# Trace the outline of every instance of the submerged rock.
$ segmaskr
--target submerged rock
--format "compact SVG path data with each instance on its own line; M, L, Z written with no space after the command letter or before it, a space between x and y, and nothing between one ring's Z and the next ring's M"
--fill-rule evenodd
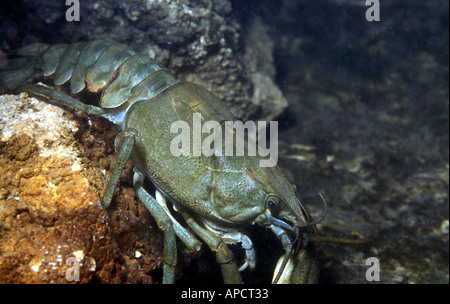
M220 97L240 120L252 117L268 120L275 118L287 105L286 99L274 83L274 73L269 74L264 71L270 60L262 65L252 65L250 57L258 57L257 52L263 47L258 39L246 39L241 26L234 16L232 3L228 0L210 0L192 1L186 0L138 1L134 0L122 1L111 0L99 1L80 1L80 21L68 22L64 15L69 8L64 2L52 3L42 0L33 1L23 0L12 4L10 14L3 14L0 23L0 36L6 36L2 48L11 50L32 42L56 43L101 40L123 43L138 52L147 53L162 66L173 70L180 79L194 82L202 85ZM246 32L254 36L262 34L263 42L270 43L270 39L257 26ZM247 56L242 56L243 48L247 49ZM244 47L242 40L248 41ZM23 17L28 21L23 24Z

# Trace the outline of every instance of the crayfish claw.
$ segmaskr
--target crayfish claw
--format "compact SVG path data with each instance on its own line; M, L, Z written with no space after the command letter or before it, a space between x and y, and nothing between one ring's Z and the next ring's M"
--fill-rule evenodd
M247 259L241 267L239 267L239 271L241 272L246 269L249 265L249 261L248 263Z

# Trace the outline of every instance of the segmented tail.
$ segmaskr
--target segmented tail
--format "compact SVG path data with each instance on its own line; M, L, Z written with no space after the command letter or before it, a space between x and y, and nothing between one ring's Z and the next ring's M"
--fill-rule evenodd
M10 57L6 59L4 64L0 66L0 87L9 90L15 89L16 88L23 84L37 74L41 68L42 64L42 56L49 47L49 45L41 43L36 43L31 45L21 48L12 53Z
M78 94L84 89L94 93L101 93L100 106L104 108L116 108L129 101L133 101L144 98L152 98L177 82L172 73L156 64L148 55L138 54L123 44L115 44L104 41L94 41L92 42L80 42L72 44L62 44L50 45L39 43L24 47L14 52L12 58L6 60L6 65L0 67L0 87L9 90L18 89L34 76L40 75L45 77L52 76L51 86L60 86L70 81L69 86L71 94Z

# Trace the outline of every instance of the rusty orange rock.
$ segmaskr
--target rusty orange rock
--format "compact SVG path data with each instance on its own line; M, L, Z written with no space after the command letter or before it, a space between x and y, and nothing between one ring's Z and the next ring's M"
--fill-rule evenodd
M119 189L115 201L116 206L107 212L100 206L101 193L114 158L110 134L94 135L85 121L56 107L21 94L20 96L6 95L0 96L1 109L0 122L1 128L0 151L0 283L89 283L93 282L116 283L156 283L150 271L161 266L162 245L160 233L146 211L136 200L132 188ZM79 277L73 275L74 268L79 266Z

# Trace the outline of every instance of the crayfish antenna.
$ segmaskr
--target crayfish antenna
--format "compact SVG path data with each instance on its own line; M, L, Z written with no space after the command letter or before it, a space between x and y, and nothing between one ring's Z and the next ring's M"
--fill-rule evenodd
M322 200L324 204L324 214L321 219L317 222L315 222L315 225L317 225L321 223L326 219L327 215L327 205L326 201L322 195L323 194L319 193L318 194Z
M306 212L308 216L309 221L308 226L313 227L315 233L308 235L308 240L314 242L331 242L338 243L357 244L361 244L367 242L367 237L363 234L351 228L339 225L333 224L323 224L326 226L348 231L349 232L358 236L358 239L351 239L343 237L337 237L315 234L319 231L316 226L321 223L326 219L327 215L327 205L326 201L322 195L322 194L318 193L322 200L324 204L324 214L319 221L315 221L307 211Z
M313 229L313 233L317 233L317 231L318 231L316 226L321 223L326 219L327 213L327 205L326 201L323 196L319 193L318 193L324 204L324 214L320 220L319 221L315 221L307 209L303 207L303 210L305 214L308 221L307 226L312 228Z
M361 244L366 243L368 239L365 235L358 231L351 228L339 225L333 224L327 224L324 226L333 227L339 229L348 231L353 234L357 235L358 239L352 239L344 237L338 237L323 235L314 235L310 236L310 240L314 242L331 242L336 243L357 244Z

